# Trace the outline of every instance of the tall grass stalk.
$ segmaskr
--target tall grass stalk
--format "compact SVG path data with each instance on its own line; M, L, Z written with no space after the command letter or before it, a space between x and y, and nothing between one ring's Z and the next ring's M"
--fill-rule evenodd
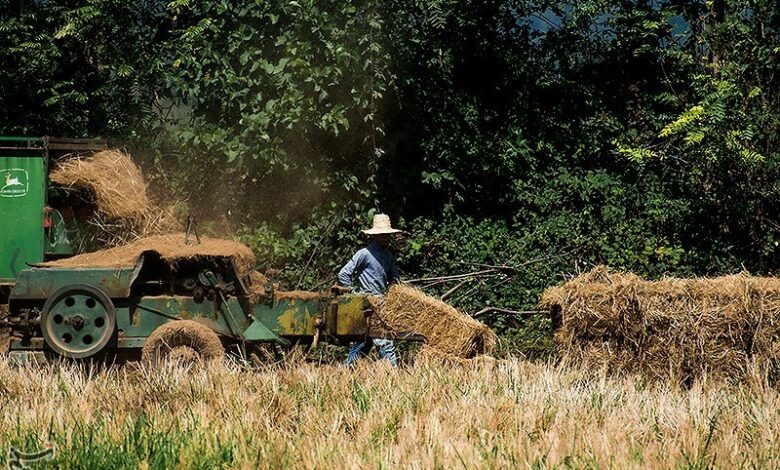
M647 384L638 377L612 378L597 372L570 369L564 365L535 364L515 359L466 367L429 363L395 370L380 362L367 362L353 369L341 366L301 364L250 371L234 365L213 365L197 371L175 366L154 370L130 366L99 369L69 364L15 368L0 358L0 463L5 464L8 445L24 451L38 450L50 441L56 448L55 460L46 464L67 468L278 468L282 467L331 468L475 468L544 468L560 466L603 468L650 467L777 467L780 462L780 394L758 377L739 386L701 381L686 389L660 384Z

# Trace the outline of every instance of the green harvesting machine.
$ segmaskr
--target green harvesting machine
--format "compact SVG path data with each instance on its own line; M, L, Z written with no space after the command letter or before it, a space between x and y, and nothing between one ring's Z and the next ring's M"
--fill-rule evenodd
M372 337L422 339L413 332L393 332L374 326L368 297L334 288L327 292L279 292L271 281L262 287L262 296L250 289L249 276L240 274L230 256L198 256L171 263L152 250L140 253L134 265L114 267L81 265L74 267L51 266L47 261L67 259L82 249L72 242L90 210L49 181L49 167L59 159L106 149L106 141L97 140L11 137L0 137L0 269L0 350L23 358L33 354L78 359L114 357L141 357L152 362L171 357L220 357L228 349L248 358L270 349L268 345L316 344L321 341L340 343Z

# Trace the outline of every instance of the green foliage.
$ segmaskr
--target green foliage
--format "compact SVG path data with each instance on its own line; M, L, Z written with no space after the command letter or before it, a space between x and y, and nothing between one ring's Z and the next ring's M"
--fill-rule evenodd
M411 277L466 271L462 262L517 265L540 257L546 261L522 267L512 279L477 283L451 298L454 303L472 313L489 304L519 310L534 309L541 289L601 262L650 276L715 274L743 269L774 274L780 266L780 153L780 77L780 6L768 0L580 1L473 0L236 2L192 0L125 2L115 0L20 2L0 1L1 132L81 136L105 135L131 147L152 183L185 200L215 232L237 233L255 249L264 265L281 269L280 278L293 287L322 288L332 282L340 265L364 242L358 231L370 223L370 211L385 210L410 234L398 253L403 275ZM518 339L509 348L537 355L549 350L548 321L539 315L522 327L505 315L487 319L506 336Z
M382 124L377 119L378 105L393 77L382 42L374 39L382 36L384 23L375 3L292 1L238 3L222 1L214 2L179 2L168 6L176 15L175 36L164 45L166 62L170 64L165 78L172 112L178 118L165 121L162 131L170 137L169 144L181 149L176 168L197 157L203 165L215 170L221 184L234 186L235 192L216 206L240 209L236 212L265 220L282 219L276 226L289 226L321 201L332 199L331 192L358 199L368 199L381 148ZM207 179L188 178L189 193L196 194L197 202L212 205L215 194ZM245 196L259 188L275 205L260 205Z
M154 1L126 2L115 0L93 0L89 2L18 2L5 0L0 2L0 80L3 92L0 96L0 106L4 111L0 119L0 128L4 134L131 137L145 128L144 123L154 115L152 95L159 84L158 68L148 57L154 55L155 42L161 31L161 8Z

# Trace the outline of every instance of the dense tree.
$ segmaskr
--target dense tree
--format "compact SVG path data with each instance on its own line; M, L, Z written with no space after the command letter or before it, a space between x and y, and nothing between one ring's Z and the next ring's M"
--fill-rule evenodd
M574 271L602 262L650 275L720 273L744 268L773 273L780 267L778 133L780 6L769 0L592 0L577 2L515 0L309 1L231 2L89 0L85 1L0 1L0 133L106 136L133 149L153 181L197 208L203 218L230 222L270 265L285 266L289 281L309 288L328 282L337 264L358 241L356 234L370 210L387 210L410 232L400 260L409 275L462 269L458 261L518 264L533 258L545 258L503 283L476 283L451 299L471 311L487 303L532 307L540 289Z

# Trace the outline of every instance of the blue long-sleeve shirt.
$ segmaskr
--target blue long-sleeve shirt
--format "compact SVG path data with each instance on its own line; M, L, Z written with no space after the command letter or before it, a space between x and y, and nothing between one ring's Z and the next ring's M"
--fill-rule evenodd
M338 275L339 283L350 288L354 285L353 276L356 276L359 284L360 291L368 293L381 295L385 293L391 283L397 282L399 278L395 257L391 252L375 241L358 251L340 271Z

